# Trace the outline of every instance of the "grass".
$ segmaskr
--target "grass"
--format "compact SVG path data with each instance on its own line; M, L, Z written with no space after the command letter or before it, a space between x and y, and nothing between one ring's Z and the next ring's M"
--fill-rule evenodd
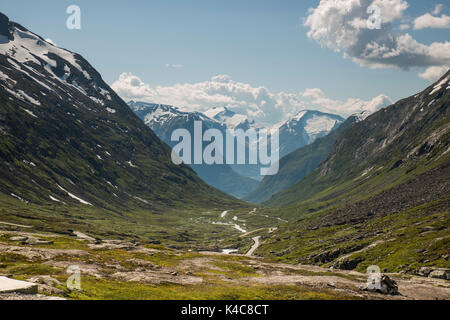
M352 299L353 297L334 292L330 290L317 290L296 286L243 286L224 283L212 283L197 285L182 285L165 284L156 286L133 283L117 282L110 282L91 278L83 279L81 292L73 292L69 294L69 298L73 299L94 300L109 300L113 299L126 300L311 300Z
M257 252L276 261L292 263L318 264L313 259L316 254L342 250L327 263L318 263L326 267L330 266L340 257L349 253L347 260L361 258L362 262L356 267L357 271L365 272L367 266L376 264L383 270L390 272L404 271L414 273L418 267L427 266L450 268L450 262L443 257L448 254L450 242L450 216L449 211L440 211L439 208L448 200L441 200L376 219L367 222L356 226L351 224L321 228L316 230L306 229L298 229L292 226L281 229L277 235L266 239L264 244ZM360 248L364 248L377 241L381 241L381 243L362 252L350 254ZM318 215L304 216L302 224L307 225L309 221L316 219ZM279 257L273 253L287 252Z
M206 255L201 253L175 250L161 246L145 245L144 247L156 250L149 252L138 252L119 249L101 250L87 248L87 243L65 236L54 237L55 242L44 247L35 245L32 248L51 249L71 249L75 248L85 251L85 255L70 255L70 252L60 251L60 255L51 259L45 258L30 259L21 254L5 252L0 252L0 273L10 275L19 280L26 280L39 275L51 276L62 283L55 288L62 290L61 294L51 293L70 299L97 300L112 299L165 300L180 299L209 300L270 300L293 299L297 300L312 299L354 299L354 296L326 289L319 289L295 285L266 285L254 283L242 282L242 279L261 276L252 265L257 261L244 256L224 255ZM162 268L170 268L167 270L177 270L182 273L187 263L196 259L204 259L201 265L192 270L192 276L202 278L202 283L188 285L172 283L153 284L121 281L111 277L110 265L119 265L129 271L136 271L137 265L133 263L136 259L147 261ZM47 263L61 261L66 264L98 266L103 278L98 278L82 272L81 279L82 291L71 291L64 285L69 276L62 267L53 267ZM6 237L2 235L0 242L8 245L8 237L18 235L13 233ZM31 246L16 244L16 246L26 248ZM323 273L313 273L318 276ZM224 281L225 276L230 281Z

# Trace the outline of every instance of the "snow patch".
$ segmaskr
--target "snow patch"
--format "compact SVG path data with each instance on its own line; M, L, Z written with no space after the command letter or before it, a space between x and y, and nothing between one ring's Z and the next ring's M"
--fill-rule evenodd
M53 201L61 203L61 201L57 199L50 195L49 196L52 201Z
M38 118L33 112L27 109L23 108L21 109L23 110L31 116L35 118Z
M26 200L25 200L19 196L13 193L10 193L11 196L27 204L30 202Z
M59 188L60 189L68 194L69 196L70 197L78 201L83 204L93 206L92 204L80 198L69 192L63 188L59 185L57 185Z
M126 163L129 164L131 167L136 168L139 166L134 165L131 160Z
M428 94L431 95L432 95L438 91L442 88L442 86L446 84L450 78L450 76L445 78L444 79L434 86L432 91Z

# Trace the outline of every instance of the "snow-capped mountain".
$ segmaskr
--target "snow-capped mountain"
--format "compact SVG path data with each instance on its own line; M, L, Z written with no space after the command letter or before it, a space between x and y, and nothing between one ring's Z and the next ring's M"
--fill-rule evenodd
M325 136L331 131L339 127L345 120L345 119L337 115L325 113L319 111L307 110L303 110L291 119L275 126L274 128L278 128L280 135L280 156L282 157L287 154L304 146L313 143L318 138Z
M102 79L101 75L80 55L57 47L0 13L0 201L21 201L28 204L34 204L33 211L38 211L40 206L87 206L112 212L130 212L134 209L145 208L148 213L169 205L184 205L188 202L197 203L224 199L224 194L208 186L187 166L175 166L170 159L170 150L130 109L127 105ZM65 218L78 219L68 213ZM64 218L55 213L54 219Z
M202 121L202 125L205 130L213 128L223 131L226 129L226 126L210 118L199 112L186 112L180 111L177 107L166 105L150 103L130 101L128 104L132 111L164 141L168 144L172 146L172 142L170 142L171 134L175 129L181 128L185 128L191 131L194 121Z
M142 119L146 125L150 127L156 134L156 135L170 146L174 147L177 142L171 142L171 134L177 129L187 129L193 138L194 126L194 121L202 121L203 132L209 129L217 129L224 133L227 127L226 125L199 112L184 112L173 106L164 105L141 102L130 101L128 104L138 117ZM242 197L243 195L256 188L258 182L247 177L244 177L233 171L229 165L212 165L203 164L199 165L190 165L204 181L218 189L236 197Z
M224 125L229 129L238 129L247 130L251 128L255 128L256 126L254 121L249 121L246 115L238 114L230 110L226 107L215 107L204 112L204 116L205 115L210 118L215 120Z
M82 101L76 98L73 92L80 92L86 98L94 102L98 112L116 113L115 109L108 106L115 94L102 80L99 73L94 69L78 54L59 48L14 22L9 22L9 18L2 16L0 24L0 54L4 57L2 63L10 65L21 73L24 77L32 80L39 85L40 89L33 92L20 90L16 91L11 90L15 80L9 79L9 88L5 89L17 98L31 103L37 107L41 104L40 97L48 91L55 92L62 91L69 94L69 101L78 107L85 108L88 100ZM7 74L2 73L1 78L8 80Z
M175 129L184 128L192 133L194 121L202 121L204 130L212 128L218 129L223 132L227 129L240 129L247 130L251 128L259 129L254 122L250 122L246 116L234 112L225 107L212 108L203 113L197 112L184 112L173 106L130 101L128 106L164 141L173 147L174 143L170 142L171 134ZM280 130L279 152L281 157L295 150L311 143L335 129L344 121L342 117L317 111L306 110L299 112L295 117L273 127ZM228 166L208 166L207 173L204 166L192 166L197 173L207 182L221 190L239 197L243 195L241 185L253 185L253 180L261 180L259 165L239 165L235 164ZM242 179L236 179L239 183L235 185L227 181L226 188L215 177L213 182L212 177L217 176L217 172L221 172L224 169L219 167L231 167L240 178L246 177L253 179L242 184Z

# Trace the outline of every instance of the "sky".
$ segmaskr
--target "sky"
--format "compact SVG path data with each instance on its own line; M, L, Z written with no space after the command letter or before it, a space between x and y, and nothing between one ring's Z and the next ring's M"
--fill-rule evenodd
M450 5L445 0L264 0L190 0L71 1L59 0L17 0L3 2L0 11L44 38L85 57L123 98L170 104L189 110L203 111L214 106L228 106L238 112L263 122L274 123L284 120L302 109L316 109L346 116L365 109L374 110L421 91L439 77L450 64ZM74 4L81 8L81 30L70 30L66 27L67 7ZM381 29L367 29L367 7L372 4L380 7Z

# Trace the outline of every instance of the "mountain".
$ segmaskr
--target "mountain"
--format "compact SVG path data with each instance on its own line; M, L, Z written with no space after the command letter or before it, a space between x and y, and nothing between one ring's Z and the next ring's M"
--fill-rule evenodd
M255 128L256 126L254 121L250 121L246 116L241 114L237 114L226 107L215 107L204 112L204 115L208 117L217 121L229 129L238 129L247 130L251 128Z
M319 111L305 110L300 112L295 116L282 124L278 127L280 134L280 158L302 147L310 144L318 138L323 137L340 126L345 120L345 119L337 115L325 113Z
M421 267L448 267L448 240L450 233L450 198L450 70L441 79L420 93L400 101L371 115L343 130L339 135L330 153L317 169L286 190L274 195L266 204L278 207L274 210L292 221L264 239L264 243L259 253L282 260L305 264L311 263L326 266L363 271L370 265L376 265L389 272L417 273Z
M267 201L271 196L288 188L316 169L322 161L324 161L332 149L337 139L344 129L349 127L361 119L361 115L359 114L350 117L336 129L334 124L331 132L325 136L317 139L313 143L296 150L280 159L279 171L276 175L264 177L256 189L244 197L243 200L255 203L261 203ZM330 120L328 128L334 123ZM308 139L307 133L304 133L304 137ZM291 136L295 136L294 132ZM286 124L285 128L289 127Z
M330 132L339 127L345 120L345 119L337 115L325 113L319 111L307 110L303 110L293 117L270 128L279 130L279 151L280 159L293 151L310 144L318 138L325 136ZM263 128L263 126L251 122L243 115L238 115L226 108L213 108L204 113L233 129L238 128L246 130L250 128ZM232 165L233 170L244 176L261 181L264 177L260 175L260 165Z
M287 204L302 200L338 182L341 184L345 181L364 178L364 180L373 175L382 176L388 181L395 180L393 172L407 168L409 174L416 171L425 164L434 164L433 158L440 159L446 155L448 143L448 94L449 94L446 75L442 79L419 94L399 101L390 107L381 110L367 117L363 116L361 121L346 129L339 138L327 159L306 181L301 181L290 189L275 196L269 203L274 204Z
M130 224L137 219L149 219L152 214L159 214L171 208L206 207L237 204L231 198L207 185L186 165L177 166L172 163L170 149L132 112L124 101L103 81L100 74L80 55L57 47L1 14L0 19L0 171L0 206L3 214L27 216L37 220L40 213L53 221L74 219L80 223L81 215L88 215L93 222L117 218ZM111 221L109 228L118 228ZM133 214L133 220L124 217Z
M183 112L171 106L130 101L128 104L138 117L142 119L146 125L150 127L156 134L161 139L173 148L177 143L171 141L171 136L173 131L183 128L188 130L193 137L194 121L202 121L203 132L209 129L216 129L225 132L227 126L198 112ZM214 165L203 164L199 165L193 164L191 166L198 175L206 182L212 186L222 191L239 198L257 187L258 182L252 179L241 176L233 170L230 166L225 164L221 165L213 164Z

